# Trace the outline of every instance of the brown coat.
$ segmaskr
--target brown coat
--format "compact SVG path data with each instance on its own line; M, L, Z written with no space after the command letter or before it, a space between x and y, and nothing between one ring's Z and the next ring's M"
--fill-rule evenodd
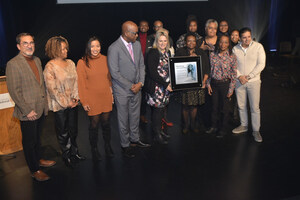
M27 115L33 110L37 113L37 118L40 118L43 112L46 116L48 112L48 108L43 75L40 58L34 56L33 58L38 69L40 80L40 84L37 80L34 74L26 60L24 56L20 53L13 58L7 63L6 70L6 77L8 90L11 97L15 103L15 107L13 115L22 121L28 121Z

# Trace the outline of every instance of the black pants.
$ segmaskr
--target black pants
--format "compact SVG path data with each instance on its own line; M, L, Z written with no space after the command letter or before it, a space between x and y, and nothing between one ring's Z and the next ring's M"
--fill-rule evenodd
M78 111L77 107L73 108L66 108L68 109L58 111L54 113L55 119L55 128L57 136L58 142L62 151L62 155L64 159L69 158L72 156L77 154L78 150L76 140L78 133L78 126L77 128L78 120Z
M32 121L20 121L21 128L22 134L22 139L23 149L25 157L25 159L29 168L32 173L38 171L40 168L39 164L40 156L40 135L42 131L42 125L44 120L44 116L42 113L42 115L39 119Z
M148 106L146 99L146 93L142 88L141 106L140 115L143 116L141 115L145 116L146 114L147 104Z
M229 100L227 97L230 81L220 82L214 82L212 79L211 83L212 93L212 116L211 114L212 127L217 128L218 128L222 131L225 131L228 122L229 116Z

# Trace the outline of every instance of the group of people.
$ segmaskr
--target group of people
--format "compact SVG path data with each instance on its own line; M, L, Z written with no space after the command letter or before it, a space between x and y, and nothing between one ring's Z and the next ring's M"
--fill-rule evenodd
M40 59L33 55L35 48L34 37L28 33L20 33L16 39L19 54L7 63L6 71L8 91L15 103L14 116L20 120L23 146L26 161L34 179L41 181L47 181L50 177L42 171L40 167L49 167L55 165L55 161L42 159L40 153L40 135L44 118L49 109L54 112L55 122L55 129L63 160L67 166L72 167L78 161L86 158L79 154L76 140L78 132L77 121L78 105L82 105L89 118L89 138L93 160L98 161L102 159L101 155L98 150L98 129L101 125L106 157L113 157L114 153L110 144L111 134L110 114L114 103L117 109L118 126L122 151L124 156L131 158L135 157L134 147L150 147L150 145L140 139L139 125L140 121L147 123L145 116L146 105L151 106L151 116L153 139L160 144L167 144L170 137L166 127L173 125L167 119L167 108L172 94L174 99L182 104L183 128L182 132L186 134L190 129L195 132L199 132L196 120L198 106L205 104L207 92L212 98L211 125L206 133L216 133L218 137L223 137L226 133L229 116L229 101L235 90L240 115L241 125L231 132L238 134L248 131L247 97L249 97L253 134L255 141L262 142L262 138L259 132L260 126L260 112L259 108L260 92L260 74L265 65L265 53L262 45L252 40L250 28L243 28L239 31L235 29L229 34L227 21L221 21L218 32L218 21L211 19L207 20L205 27L206 36L202 37L197 33L198 23L194 15L187 18L187 31L174 43L169 35L169 31L163 28L163 23L158 20L154 22L154 34L148 35L149 25L147 21L141 21L138 27L133 21L127 21L122 24L122 35L109 47L107 57L101 54L101 41L96 37L91 37L86 44L85 54L78 60L77 65L71 60L67 58L69 47L68 40L61 36L54 36L47 41L45 48L46 55L50 58L43 72ZM201 56L202 64L202 87L177 91L173 91L170 83L169 64L168 59L173 56Z

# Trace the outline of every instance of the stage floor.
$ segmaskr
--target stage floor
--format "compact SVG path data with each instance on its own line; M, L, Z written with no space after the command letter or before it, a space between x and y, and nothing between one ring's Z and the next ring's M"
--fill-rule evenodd
M151 148L142 149L136 148L136 158L129 159L122 156L117 128L116 111L112 112L112 146L115 154L114 158L95 163L91 159L90 147L88 139L88 119L82 109L79 110L79 131L78 142L80 153L86 156L87 160L78 163L74 169L67 168L62 162L54 130L54 124L53 113L50 113L45 122L45 126L42 138L42 147L45 157L57 161L55 166L45 169L45 172L51 176L51 180L40 183L32 179L24 159L23 152L16 152L16 158L0 157L0 200L47 200L75 200L80 199L129 200L180 199L187 200L194 199L217 200L265 200L300 199L300 164L299 160L300 150L300 88L284 88L280 86L280 80L273 77L272 70L266 68L263 74L261 97L261 132L264 142L256 143L250 133L235 136L229 132L224 138L220 139L205 133L203 114L199 120L200 133L190 133L183 135L181 131L181 106L174 101L170 102L168 117L175 125L167 131L172 135L168 145L161 145L153 144ZM140 126L141 134L143 139L151 143L151 124ZM99 146L101 154L104 155L103 140L100 136ZM231 120L230 129L234 128L236 124ZM149 111L146 116L149 118Z

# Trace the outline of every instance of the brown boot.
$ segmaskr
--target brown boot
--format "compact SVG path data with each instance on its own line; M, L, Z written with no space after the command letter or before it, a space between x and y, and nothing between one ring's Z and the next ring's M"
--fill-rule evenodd
M41 170L37 170L39 171L34 172L32 175L33 178L38 181L46 181L50 179L50 177Z
M42 167L50 167L55 165L57 163L55 161L49 160L40 159L39 161L39 165Z

